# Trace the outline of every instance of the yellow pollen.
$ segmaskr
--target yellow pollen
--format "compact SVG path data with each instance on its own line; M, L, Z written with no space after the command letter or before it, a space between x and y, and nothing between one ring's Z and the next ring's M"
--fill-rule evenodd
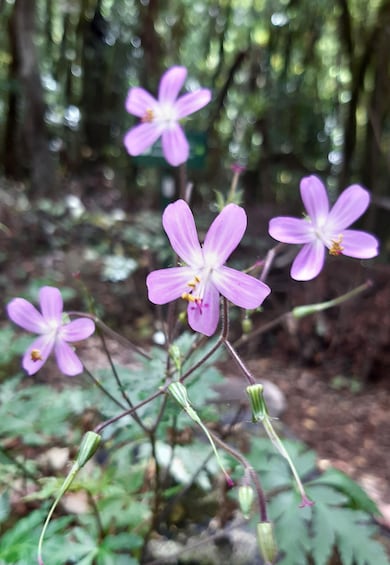
M329 250L329 254L335 256L337 256L341 254L344 248L341 244L343 237L342 235L339 235L336 239L332 240L332 244Z
M42 361L43 359L41 355L41 354L40 350L36 349L33 349L31 352L31 359L33 362L40 361L38 360Z
M193 289L199 284L201 280L199 276L196 275L193 280L187 283L187 287L188 286Z
M189 302L195 302L199 300L199 298L193 296L192 294L188 293L183 293L181 296L181 298Z
M149 123L153 122L154 118L154 114L152 110L151 109L147 109L144 116L141 117L141 122L144 123Z

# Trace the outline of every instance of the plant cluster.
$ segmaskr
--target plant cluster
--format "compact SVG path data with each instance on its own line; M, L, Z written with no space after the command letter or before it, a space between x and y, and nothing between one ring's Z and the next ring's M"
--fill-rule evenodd
M65 481L52 478L38 481L39 461L15 456L11 444L2 449L0 462L5 480L1 479L0 523L9 519L11 504L7 488L10 480L28 481L31 489L24 502L55 499L49 510L43 504L2 534L0 563L31 564L33 549L38 548L38 565L74 563L97 565L148 563L150 543L184 493L196 487L204 491L212 489L218 475L222 476L225 501L234 495L243 517L254 520L259 550L265 563L301 564L310 559L316 565L325 565L336 546L343 565L386 564L383 548L372 537L374 530L369 517L378 510L361 489L341 473L332 470L320 475L315 470L315 455L299 443L283 442L265 401L263 384L252 374L229 336L230 303L246 311L241 330L246 341L268 328L254 326L252 314L258 311L271 292L266 280L276 252L275 248L243 272L225 264L246 233L247 219L237 188L241 167L235 165L229 196L218 195L219 209L201 244L189 204L191 193L181 174L180 198L166 206L161 221L174 253L169 267L150 272L146 278L149 300L160 307L160 345L140 348L110 328L93 312L64 311L61 290L47 284L39 290L40 311L26 298L13 298L6 307L10 321L38 336L24 351L22 367L29 375L37 374L53 351L61 373L72 377L84 373L94 386L86 388L76 381L70 393L68 387L54 393L48 385L22 386L21 376L5 381L1 391L2 437L19 438L22 445L43 448L47 437L55 444L80 445ZM345 189L331 209L326 189L316 175L303 178L299 187L306 212L304 218L278 217L270 221L269 234L279 243L303 245L292 265L291 277L306 282L320 274L327 249L331 255L368 259L378 255L378 241L373 235L349 228L369 206L369 192L356 184ZM171 67L161 78L157 100L140 87L130 89L125 108L142 121L125 135L124 143L129 153L135 156L144 152L161 137L163 155L169 164L184 168L190 151L180 120L208 104L212 92L202 88L178 97L187 74L185 67ZM241 373L254 426L262 427L267 438L251 438L249 450L244 452L234 441L234 429L243 418L239 411L225 426L220 425L218 411L209 402L215 394L213 384L225 382L215 363L223 352L228 354ZM89 370L75 352L78 343L96 332L110 369ZM366 283L326 302L296 307L285 316L297 319L340 304L368 288ZM79 512L76 519L66 510L64 494L85 492L88 512ZM109 352L112 338L131 350L134 356L134 366L119 365ZM52 520L54 512L62 505L62 516ZM81 419L78 426L70 425L69 419ZM38 542L35 535L44 521Z

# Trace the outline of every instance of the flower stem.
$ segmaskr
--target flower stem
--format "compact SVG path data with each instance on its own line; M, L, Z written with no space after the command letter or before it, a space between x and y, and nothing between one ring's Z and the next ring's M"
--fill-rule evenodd
M109 398L121 409L123 410L125 409L125 405L124 405L112 395L88 369L87 369L84 364L84 371L97 387Z
M256 383L256 381L254 377L239 356L231 344L228 340L224 340L224 344L227 349L229 353L236 362L244 374L249 384L252 385Z
M129 348L143 357L148 360L152 359L150 355L146 351L134 344L126 338L120 334L116 332L110 328L99 318L96 315L88 313L75 311L70 311L66 313L70 316L76 316L85 317L90 319L94 321L96 325L100 327L106 334L124 346Z

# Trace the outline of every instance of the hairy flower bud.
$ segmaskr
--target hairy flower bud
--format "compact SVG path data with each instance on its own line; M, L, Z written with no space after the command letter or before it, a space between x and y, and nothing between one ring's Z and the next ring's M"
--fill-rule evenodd
M267 408L265 402L263 395L263 386L258 383L253 385L248 386L246 389L249 399L252 412L252 421L254 422L263 421L268 414Z
M83 437L77 457L76 462L79 468L82 468L87 462L95 453L100 445L101 439L100 435L92 431L88 431Z
M265 565L271 565L274 561L276 557L278 552L275 539L273 530L273 526L271 522L262 522L257 524L257 533L258 543L261 555L265 562Z
M249 485L241 485L238 490L238 498L241 512L246 519L250 518L249 517L254 497L254 492L253 488Z

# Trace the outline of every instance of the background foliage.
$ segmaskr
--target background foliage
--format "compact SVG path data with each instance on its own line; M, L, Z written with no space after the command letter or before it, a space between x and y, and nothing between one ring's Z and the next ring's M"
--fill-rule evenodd
M144 196L149 182L148 172L133 162L125 153L122 144L123 134L133 122L123 108L128 87L140 84L155 92L161 71L174 64L183 64L189 68L187 87L191 89L201 85L212 88L214 97L211 105L192 120L188 128L206 133L208 148L207 170L194 176L201 180L207 174L217 188L226 181L226 164L240 159L249 167L246 175L247 197L269 202L282 201L300 176L308 172L319 172L336 190L357 179L372 190L375 203L389 208L386 194L389 169L389 86L388 31L390 4L389 0L271 0L243 0L162 2L155 0L3 0L1 4L0 25L6 32L0 36L0 140L4 175L16 178L30 178L34 193L52 194L57 180L87 169L95 171L94 187L115 180L116 186L130 188L133 199L142 188ZM378 210L373 208L371 224Z

